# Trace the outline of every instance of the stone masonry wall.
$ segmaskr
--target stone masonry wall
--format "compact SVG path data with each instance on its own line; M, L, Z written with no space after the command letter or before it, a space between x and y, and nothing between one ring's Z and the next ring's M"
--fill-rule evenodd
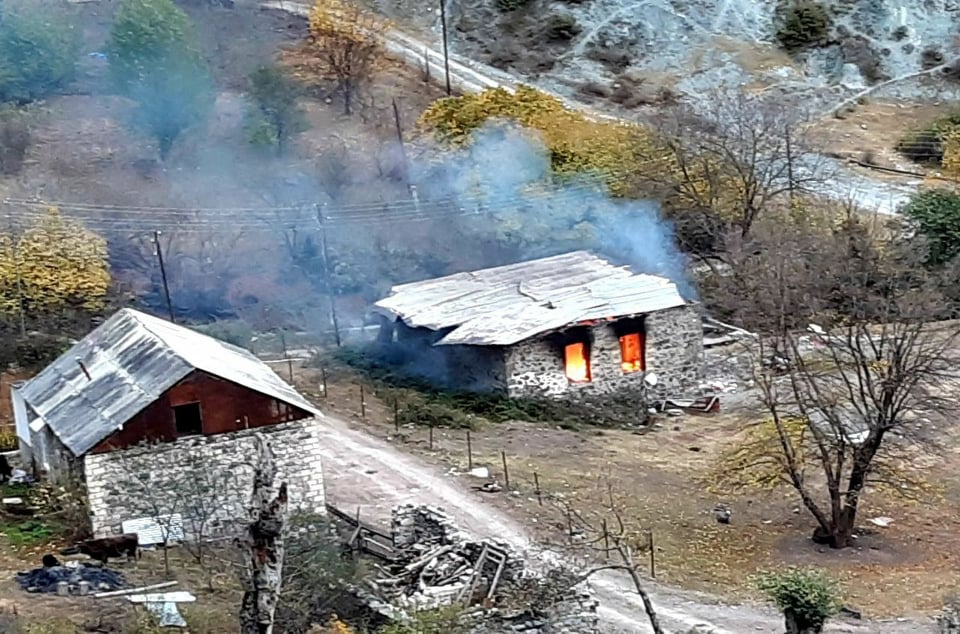
M703 326L700 314L696 306L688 305L646 315L647 338L646 345L646 371L656 373L658 380L657 385L649 392L653 398L682 397L687 395L698 387L704 376Z
M536 398L548 397L568 398L580 395L587 397L643 390L644 372L626 373L622 372L619 337L610 323L591 327L590 360L591 382L571 383L564 374L564 361L561 348L549 338L537 338L522 342L508 350L506 362L508 393L511 397ZM702 323L695 307L688 305L646 315L644 324L646 357L646 371L657 374L658 383L647 392L654 399L685 394L699 384L703 369Z
M262 433L273 451L277 465L277 483L288 482L291 511L326 514L321 461L320 440L315 428L323 419L307 419L291 423L225 434L184 438L170 443L147 445L84 457L84 474L90 506L93 532L97 537L120 533L122 520L174 513L183 514L185 531L188 538L200 528L199 521L209 520L202 530L207 535L228 534L246 520L252 487L253 466L249 461L256 455L253 434Z

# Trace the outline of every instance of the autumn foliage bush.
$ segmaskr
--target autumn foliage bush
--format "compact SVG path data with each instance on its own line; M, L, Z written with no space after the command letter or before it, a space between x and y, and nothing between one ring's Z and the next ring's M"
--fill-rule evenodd
M433 103L418 119L419 129L433 135L437 141L455 147L463 147L471 142L473 132L492 122L511 121L537 133L549 151L552 169L558 175L593 174L603 177L612 193L623 195L629 190L629 181L626 176L639 170L655 168L658 162L666 165L666 155L659 152L654 134L645 127L620 122L593 120L581 113L567 108L556 98L528 86L521 86L513 93L501 88L489 89L481 93L441 99Z
M21 234L0 233L0 318L10 318L18 315L21 310L29 317L63 313L69 309L92 311L103 308L110 286L106 240L77 222L63 217L57 209L52 209L38 218Z

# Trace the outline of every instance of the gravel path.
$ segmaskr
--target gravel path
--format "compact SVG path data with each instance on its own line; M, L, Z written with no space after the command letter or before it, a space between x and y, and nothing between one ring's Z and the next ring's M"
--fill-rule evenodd
M386 442L353 428L338 418L328 417L322 421L320 434L324 442L324 468L328 501L347 511L360 506L364 520L388 526L391 506L406 503L428 504L441 507L455 518L463 529L479 537L495 537L509 542L533 560L556 560L560 556L535 545L522 526L472 493L454 476L446 475L417 458L399 451ZM726 605L708 596L665 587L650 582L649 588L664 627L674 634L685 634L698 625L707 626L699 632L721 634L745 634L751 632L782 634L783 628L781 618L772 610L757 605ZM642 606L626 578L611 574L597 574L590 582L600 602L606 633L649 633ZM869 634L915 634L932 631L929 625L921 622L904 620L892 622L837 622L827 627L828 633Z

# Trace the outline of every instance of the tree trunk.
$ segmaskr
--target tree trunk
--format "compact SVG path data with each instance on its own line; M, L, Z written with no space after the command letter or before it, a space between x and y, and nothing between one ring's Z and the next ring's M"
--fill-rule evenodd
M251 509L251 522L243 545L247 556L247 574L244 580L244 592L240 612L240 634L272 634L274 616L282 584L282 571L284 555L284 532L287 515L287 484L282 482L274 497L274 481L276 474L276 466L271 449L261 434L256 434L255 439L258 452L258 462L255 468Z
M801 618L790 609L784 611L786 634L821 634L823 630L823 624L810 623Z
M344 100L344 114L348 116L352 114L352 81L350 78L343 80L342 85Z

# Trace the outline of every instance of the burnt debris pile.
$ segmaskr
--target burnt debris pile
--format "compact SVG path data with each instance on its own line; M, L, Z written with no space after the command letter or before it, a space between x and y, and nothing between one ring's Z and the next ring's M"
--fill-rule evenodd
M84 565L74 566L62 566L44 567L17 574L16 579L19 586L27 592L36 593L57 593L59 587L61 595L65 590L71 594L82 594L88 588L90 592L115 590L123 588L127 585L124 577L118 572L104 567ZM65 587L59 585L65 583Z
M460 532L450 517L439 509L423 506L406 505L394 508L392 520L394 560L386 566L377 566L381 574L367 583L373 592L361 592L369 608L391 621L409 620L409 614L459 604L464 610L461 619L471 634L490 634L504 632L522 632L532 634L599 634L598 603L575 575L563 575L559 569L544 574L527 568L523 556L508 543L494 540L475 541Z

